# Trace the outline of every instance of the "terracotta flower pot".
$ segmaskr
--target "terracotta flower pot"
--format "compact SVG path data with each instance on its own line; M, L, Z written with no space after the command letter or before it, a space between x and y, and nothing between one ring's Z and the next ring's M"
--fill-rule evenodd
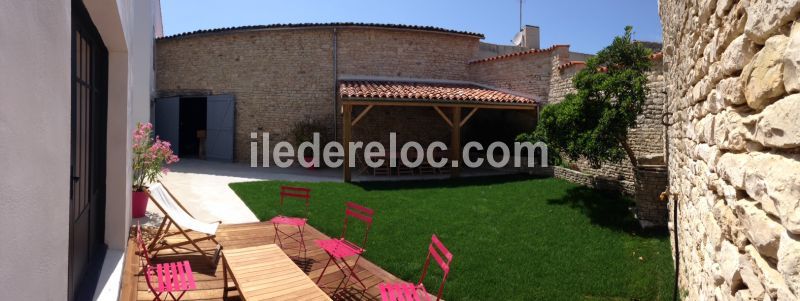
M146 193L137 191L132 191L132 218L140 218L145 216L145 214L148 202L148 197Z

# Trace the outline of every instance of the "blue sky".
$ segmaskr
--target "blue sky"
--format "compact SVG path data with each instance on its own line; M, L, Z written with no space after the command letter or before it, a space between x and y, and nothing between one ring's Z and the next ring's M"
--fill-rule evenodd
M508 44L519 27L519 0L397 0L393 1L377 0L162 0L162 9L164 29L166 35L202 29L248 25L287 23L352 22L389 23L433 26L482 33L486 36L485 42ZM635 40L661 41L661 31L656 0L524 0L523 23L540 26L542 48L554 44L570 44L572 51L594 53L610 43L614 36L622 34L625 25L634 25Z

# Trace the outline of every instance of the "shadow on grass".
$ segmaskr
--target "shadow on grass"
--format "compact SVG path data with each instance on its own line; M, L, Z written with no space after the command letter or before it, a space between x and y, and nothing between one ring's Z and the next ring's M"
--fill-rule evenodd
M616 192L598 190L581 186L568 189L562 198L547 200L548 204L555 205L565 205L580 211L588 217L593 224L617 231L621 231L636 236L651 238L664 238L669 236L668 230L664 227L652 227L643 229L629 208L635 205L630 199Z
M545 179L546 177L521 174L515 175L502 175L490 176L468 177L453 179L421 180L389 181L378 181L356 182L351 184L367 191L396 190L413 189L426 189L449 188L455 188L473 186L488 186L505 183L525 181L533 179Z

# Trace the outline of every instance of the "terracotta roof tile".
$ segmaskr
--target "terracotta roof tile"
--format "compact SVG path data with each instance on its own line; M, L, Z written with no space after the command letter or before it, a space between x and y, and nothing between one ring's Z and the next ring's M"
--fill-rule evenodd
M569 45L554 45L550 47L542 49L534 49L518 52L511 53L502 55L485 58L471 61L467 64L472 64L485 62L497 60L507 58L524 55L533 54L537 54L549 52L555 49L561 47L569 47Z
M399 100L405 99L417 101L444 102L469 103L512 104L525 104L530 105L537 104L534 99L517 95L511 93L473 84L436 83L418 82L381 81L361 80L344 80L339 83L339 94L342 99L366 99Z
M585 66L586 64L586 62L582 61L570 61L570 62L562 64L557 67L559 71L573 66Z

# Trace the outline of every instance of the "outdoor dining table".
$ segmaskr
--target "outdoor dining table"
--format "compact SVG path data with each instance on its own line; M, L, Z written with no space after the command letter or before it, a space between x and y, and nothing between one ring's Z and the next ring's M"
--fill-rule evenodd
M250 301L257 300L331 300L276 244L258 246L238 249L222 250L224 289L224 297L226 297L229 290L228 283L228 275L232 279L239 293L241 299Z

